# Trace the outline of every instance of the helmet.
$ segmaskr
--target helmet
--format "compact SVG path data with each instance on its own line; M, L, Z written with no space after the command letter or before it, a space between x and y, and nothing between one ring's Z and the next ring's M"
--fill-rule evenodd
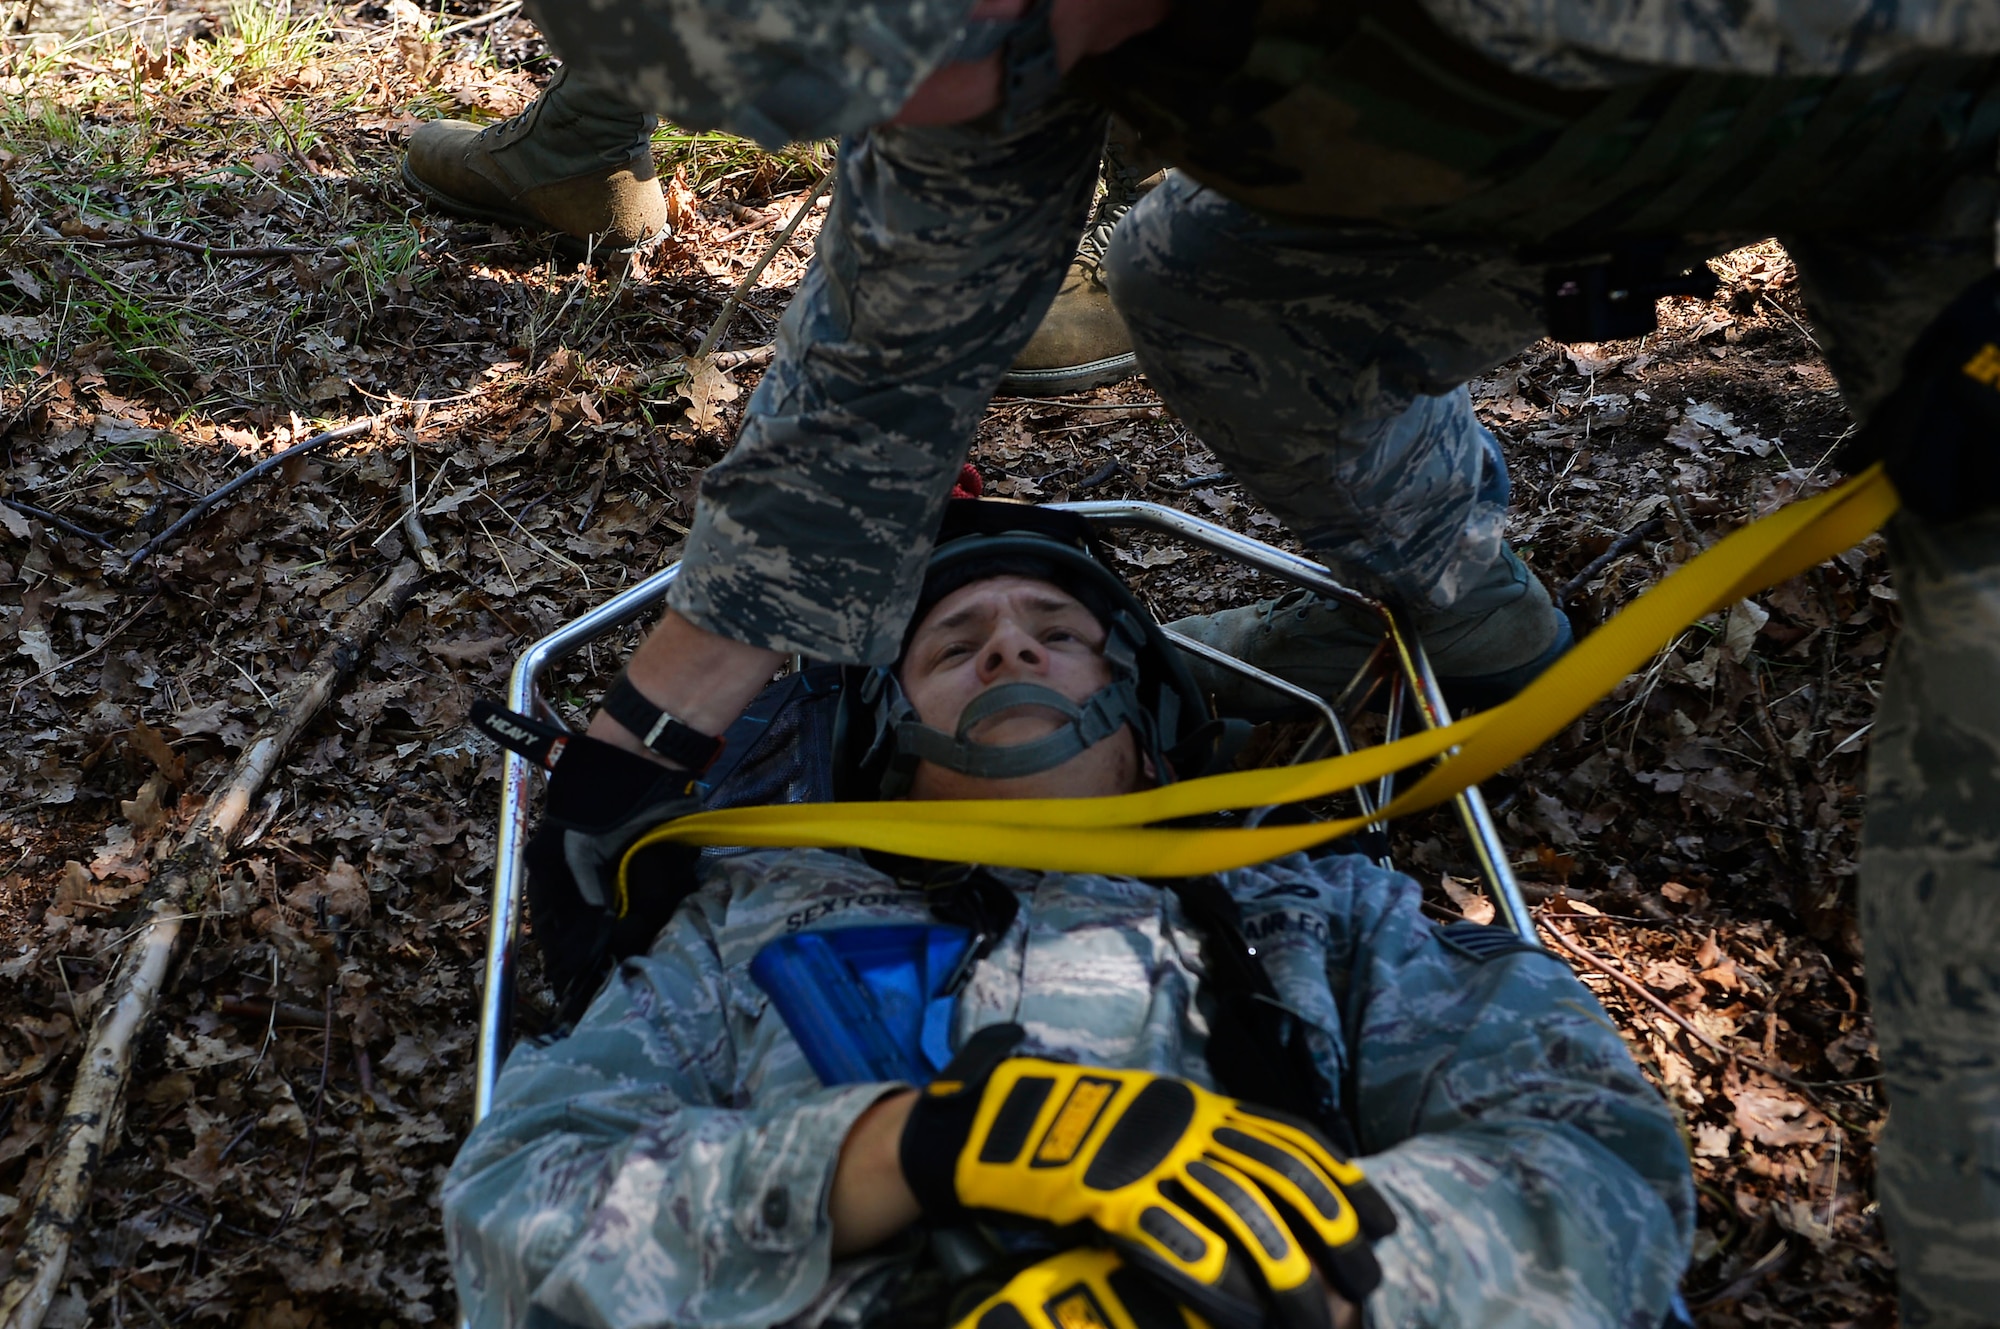
M955 734L922 723L903 691L894 665L866 669L846 687L835 730L837 796L845 798L899 797L907 791L920 760L978 778L1012 778L1051 769L1128 725L1162 783L1204 772L1215 759L1224 726L1210 719L1207 701L1162 629L1121 579L1106 566L1087 523L1073 514L1006 501L953 499L948 506L904 644L933 607L962 586L997 576L1025 576L1054 583L1089 609L1107 629L1104 653L1113 679L1080 704L1041 684L1023 681L999 684L978 695L964 710ZM1066 723L1042 738L1010 747L980 743L968 733L984 719L1022 706L1057 711Z
M722 128L773 148L791 142L849 134L890 120L927 76L944 64L1002 53L1003 91L1009 116L1051 97L1059 80L1048 24L1049 0L1035 0L1017 20L969 20L975 0L585 0L581 4L534 0L528 10L566 64L645 110L658 112L691 129Z

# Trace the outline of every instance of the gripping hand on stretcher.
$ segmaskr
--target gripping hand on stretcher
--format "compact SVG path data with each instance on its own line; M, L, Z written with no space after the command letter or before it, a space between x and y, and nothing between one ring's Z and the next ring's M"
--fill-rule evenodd
M645 833L669 820L701 809L688 791L689 773L670 769L601 741L481 701L475 704L472 722L497 742L543 766L550 774L544 815L525 847L528 909L550 983L563 1002L564 1018L575 1018L594 994L603 973L617 958L645 951L694 881L693 870L698 851L669 843L651 846L636 856L627 852Z
M1091 1223L1137 1268L1158 1277L1181 1299L1223 1329L1254 1329L1268 1321L1286 1329L1327 1329L1331 1315L1326 1288L1357 1304L1381 1281L1369 1242L1394 1230L1394 1214L1357 1168L1340 1157L1313 1129L1171 1077L1007 1056L1020 1031L1001 1025L978 1034L917 1100L901 1137L900 1158L906 1182L932 1218L1005 1215L1062 1226Z

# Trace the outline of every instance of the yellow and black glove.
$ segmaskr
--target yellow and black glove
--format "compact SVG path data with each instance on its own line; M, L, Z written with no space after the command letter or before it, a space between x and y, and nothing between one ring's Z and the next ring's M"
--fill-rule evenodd
M1326 1285L1357 1304L1381 1281L1369 1242L1394 1230L1394 1214L1355 1167L1341 1158L1312 1128L1170 1077L1006 1056L1022 1035L1015 1025L981 1030L917 1101L900 1142L900 1163L911 1190L935 1219L1006 1215L1058 1225L1092 1223L1140 1269L1160 1276L1178 1296L1224 1329L1255 1329L1268 1321L1287 1329L1327 1329Z
M1157 1282L1123 1262L1115 1252L1099 1248L1080 1248L1063 1252L1025 1268L952 1327L956 1329L1210 1329L1200 1316L1176 1303Z

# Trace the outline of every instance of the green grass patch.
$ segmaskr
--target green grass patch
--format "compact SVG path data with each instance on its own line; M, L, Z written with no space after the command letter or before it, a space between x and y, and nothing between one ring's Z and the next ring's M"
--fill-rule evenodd
M664 122L652 137L656 155L667 172L684 168L689 184L702 194L726 184L743 197L758 197L786 191L788 186L809 187L831 166L836 148L831 140L790 146L772 153L752 141L719 131L691 131Z

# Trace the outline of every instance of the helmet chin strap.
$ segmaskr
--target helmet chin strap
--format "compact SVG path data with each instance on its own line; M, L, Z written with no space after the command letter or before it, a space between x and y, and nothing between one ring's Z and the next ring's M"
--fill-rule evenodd
M1065 763L1130 724L1137 725L1144 717L1136 691L1128 681L1121 679L1104 685L1079 705L1054 689L1032 682L1002 683L977 696L963 709L955 735L946 733L909 716L895 722L896 752L977 779L1010 779L1046 771ZM1001 713L1028 708L1056 711L1065 721L1054 731L1025 743L1006 745L987 744L970 737L973 729Z
M955 734L922 723L891 671L883 670L872 687L884 689L874 747L894 753L882 782L882 797L897 798L907 794L920 761L976 779L1011 779L1054 769L1129 725L1139 752L1159 770L1162 779L1171 780L1171 771L1159 746L1160 721L1142 702L1138 690L1137 643L1141 630L1121 612L1110 624L1103 653L1114 678L1079 703L1043 684L1020 681L999 684L976 696L961 712ZM1064 721L1051 733L1025 743L1005 745L983 743L971 736L972 730L1000 713L1034 707L1061 715Z

